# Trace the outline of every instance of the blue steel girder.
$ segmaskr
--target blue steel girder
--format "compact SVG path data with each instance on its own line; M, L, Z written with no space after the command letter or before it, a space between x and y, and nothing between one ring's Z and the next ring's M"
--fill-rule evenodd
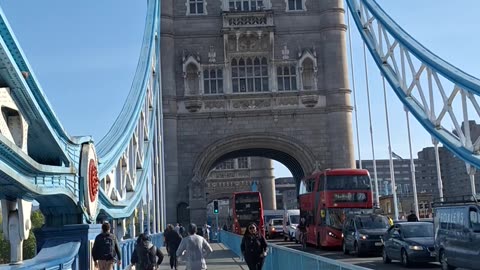
M470 128L469 121L480 119L480 107L477 101L480 91L480 80L462 71L435 55L404 31L394 20L390 18L374 0L346 0L356 25L377 66L405 107L434 138L439 141L448 149L467 163L480 169L480 139L472 138ZM454 125L453 133L448 130L447 125ZM436 105L441 108L439 113L435 111Z
M37 146L55 150L42 152L48 162L39 162L30 146L26 152L0 133L0 198L12 199L17 198L35 199L45 204L42 209L50 208L55 211L54 206L64 206L63 212L76 213L81 209L86 214L86 207L82 204L85 200L83 184L89 182L80 177L82 148L85 143L93 143L90 137L70 137L66 133L49 105L2 11L0 11L0 87L10 87L10 93L21 115L29 125L29 136ZM90 222L101 211L112 218L119 219L130 217L143 198L148 184L159 183L163 177L162 132L162 117L160 84L160 44L159 40L160 22L160 0L148 1L145 28L139 61L132 86L123 108L112 127L103 139L97 144L98 172L100 187L96 213L90 213Z

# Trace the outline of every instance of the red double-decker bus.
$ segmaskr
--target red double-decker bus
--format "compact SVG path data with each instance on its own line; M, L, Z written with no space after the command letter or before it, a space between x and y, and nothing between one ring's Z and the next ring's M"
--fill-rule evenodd
M263 212L263 205L262 198L260 192L238 192L233 194L230 204L232 211L232 216L233 222L232 227L232 231L237 234L243 235L249 223L254 222L256 223L261 233L265 236L265 229L264 225Z
M318 247L340 247L342 244L342 228L347 214L358 212L373 212L373 202L371 186L371 180L367 170L355 169L333 169L316 173L302 180L299 190L300 213L302 217L305 217L307 222L307 243L311 244Z

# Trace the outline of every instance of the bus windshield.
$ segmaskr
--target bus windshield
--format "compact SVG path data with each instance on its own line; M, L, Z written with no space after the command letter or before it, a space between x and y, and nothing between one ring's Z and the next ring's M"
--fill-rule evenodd
M368 190L371 188L370 183L370 179L368 175L344 175L346 176L338 175L327 175L327 182L326 186L327 190Z
M237 195L235 199L235 208L239 225L242 227L246 227L250 222L254 222L258 223L260 219L260 203L259 198L257 194L245 194L241 195Z
M328 209L326 213L326 225L331 227L337 229L341 230L343 226L345 219L345 214L343 209Z

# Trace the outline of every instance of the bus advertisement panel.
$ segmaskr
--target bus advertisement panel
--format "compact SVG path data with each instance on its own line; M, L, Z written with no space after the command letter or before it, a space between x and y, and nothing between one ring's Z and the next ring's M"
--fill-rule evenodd
M369 174L367 170L353 169L333 169L316 173L302 180L299 190L299 196L301 216L306 218L307 224L307 243L311 244L318 247L340 247L342 244L342 228L347 214L358 213L369 213L373 212L373 196L371 188L371 182Z
M231 202L233 223L232 231L237 234L243 235L249 223L255 222L263 236L265 236L265 229L264 220L263 205L262 198L260 192L239 192L233 194Z

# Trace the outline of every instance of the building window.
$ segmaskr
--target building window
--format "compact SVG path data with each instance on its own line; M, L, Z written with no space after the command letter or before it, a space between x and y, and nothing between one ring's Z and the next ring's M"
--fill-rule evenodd
M288 11L294 11L303 10L303 0L287 0L288 2Z
M296 67L292 65L290 66L281 66L277 67L277 76L278 90L281 91L298 90L297 88Z
M264 1L262 0L229 0L229 10L232 11L253 11L258 10L264 8Z
M205 6L204 0L188 0L189 2L189 14L204 14L204 4Z
M248 169L249 167L248 157L241 157L243 158L238 158L238 169Z
M303 63L303 71L302 75L303 83L303 89L306 90L313 90L314 88L314 62L310 59L306 59Z
M222 69L204 69L203 73L204 85L204 94L219 94L223 93L223 74Z
M228 160L221 163L215 167L215 169L220 170L225 170L234 169L234 160L232 159L230 160Z
M256 92L269 91L269 82L267 58L263 57L256 57L252 58L248 57L249 58L232 59L231 65L232 67L232 83L233 93L250 92Z
M186 84L187 93L191 95L195 95L199 93L199 71L196 65L192 63L187 66L186 71L186 80L187 86Z

